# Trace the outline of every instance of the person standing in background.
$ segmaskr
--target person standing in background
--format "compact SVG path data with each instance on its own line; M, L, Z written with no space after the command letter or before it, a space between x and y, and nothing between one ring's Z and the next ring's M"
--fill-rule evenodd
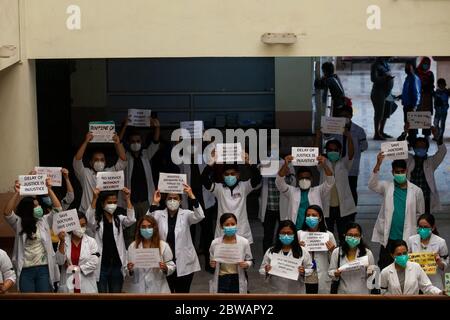
M314 85L315 89L324 89L323 95L325 98L325 102L329 90L332 98L332 110L331 114L335 117L338 112L345 104L345 92L341 82L339 78L335 73L335 69L333 63L328 61L328 62L323 63L321 68L323 73L323 77L315 80Z
M434 74L430 69L431 65L431 59L427 57L423 57L419 64L417 68L417 75L421 82L421 96L420 103L418 107L417 111L427 111L433 113L433 105L434 87L435 89L434 83L435 79ZM427 139L431 134L431 129L422 129L422 133Z

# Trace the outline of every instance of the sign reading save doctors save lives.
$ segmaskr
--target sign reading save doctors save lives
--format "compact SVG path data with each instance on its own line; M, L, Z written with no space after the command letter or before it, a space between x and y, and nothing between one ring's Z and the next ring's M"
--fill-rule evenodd
M392 160L408 159L408 146L407 141L398 141L394 142L386 142L381 144L381 152L385 155L385 159Z

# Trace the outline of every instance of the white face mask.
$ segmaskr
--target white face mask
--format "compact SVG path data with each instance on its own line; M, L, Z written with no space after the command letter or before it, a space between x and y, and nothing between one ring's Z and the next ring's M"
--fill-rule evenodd
M105 167L105 163L102 161L96 161L93 166L93 167L96 172L100 172L104 170Z
M115 213L114 212L117 208L117 204L107 204L106 206L105 204L104 210L109 213L111 214Z
M166 204L167 208L171 211L175 211L178 210L179 206L180 206L180 202L176 200L172 199L167 201L166 200Z
M86 231L86 227L81 227L81 229L79 230L75 230L74 229L73 234L76 236L80 238L82 238L84 235Z
M309 179L304 179L304 178L299 180L299 187L304 190L306 190L310 188L311 186L311 180Z
M132 143L131 145L130 143L130 148L133 152L137 152L141 150L141 143Z

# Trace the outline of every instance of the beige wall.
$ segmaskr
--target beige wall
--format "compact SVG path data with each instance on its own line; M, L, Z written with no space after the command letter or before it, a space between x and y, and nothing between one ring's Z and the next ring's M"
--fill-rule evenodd
M26 32L29 58L140 57L219 56L290 56L409 55L448 55L450 51L449 33L450 29L450 1L428 0L403 1L383 0L357 0L349 1L323 0L319 1L303 0L225 0L134 0L130 1L116 0L26 0ZM291 32L298 35L298 43L292 46L269 46L262 43L259 38L266 32ZM81 30L70 31L66 28L67 8L71 3L81 7ZM366 26L367 15L366 10L370 4L377 4L381 9L381 30L368 30ZM420 39L428 43L420 46Z
M14 55L9 58L0 58L0 70L4 69L15 63L19 60L20 52L19 21L19 0L0 0L0 47L7 45L13 45L17 48Z

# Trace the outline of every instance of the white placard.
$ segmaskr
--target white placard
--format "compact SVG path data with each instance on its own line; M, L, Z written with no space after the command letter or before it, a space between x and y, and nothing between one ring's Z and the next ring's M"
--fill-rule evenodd
M71 209L71 210L59 212L54 214L53 221L53 225L52 227L54 234L58 235L61 231L70 232L75 230L79 230L81 229L79 221L78 214L76 209Z
M151 125L150 120L151 114L151 110L143 109L128 109L128 124L129 126L140 127L150 127Z
M46 185L46 181L47 175L19 175L20 191L20 195L22 196L39 195L43 195L48 194L48 189Z
M97 179L96 187L101 191L122 190L124 187L124 172L122 171L119 171L115 172L98 172L96 177Z
M115 123L112 121L108 121L106 122L90 122L89 125L89 130L93 135L93 139L89 142L94 143L114 143L113 138L115 131Z
M407 120L409 124L409 129L429 129L431 128L432 120L432 116L430 111L418 111L416 112L408 112L407 115Z
M284 160L269 160L267 161L262 161L260 165L260 172L263 177L276 177L280 168L284 164Z
M184 188L183 184L187 184L187 178L186 174L160 173L159 178L158 188L161 193L174 193L183 194L184 192Z
M216 162L220 164L223 163L228 163L241 162L245 159L243 158L242 145L239 143L219 143L216 146L215 152L216 154L217 160Z
M291 152L291 154L294 158L292 162L293 167L294 166L317 166L318 162L317 158L319 154L319 149L315 147L292 147Z
M346 123L346 118L342 117L330 117L322 116L321 119L321 132L327 134L338 134L342 135L343 134Z
M325 243L329 241L329 234L326 232L301 232L300 235L300 241L304 241L305 243L305 249L308 251L328 251L328 249Z
M298 269L301 265L303 258L298 259L291 257L284 256L283 254L272 254L270 263L271 269L269 272L269 274L292 280L297 281L299 276L299 273Z
M357 258L353 261L347 263L339 267L338 269L342 272L358 271L359 270L363 267L368 267L369 263L368 257L367 255L362 257Z
M160 252L159 248L145 248L143 249L135 249L135 261L133 261L134 265L134 268L160 268L159 264L161 261Z
M51 178L52 186L62 186L62 171L61 173L62 168L60 167L35 167L34 169L36 172L36 174L44 174L48 175L46 176Z
M242 259L239 248L237 244L225 244L223 243L216 246L214 252L214 260L221 263L234 264L238 264Z
M395 142L387 142L381 143L381 153L382 151L386 159L391 160L404 159L408 159L408 146L407 141L397 141Z
M180 128L185 129L190 133L188 134L185 132L182 133L183 138L198 139L202 139L203 137L204 124L203 121L182 121L184 122L180 122Z

